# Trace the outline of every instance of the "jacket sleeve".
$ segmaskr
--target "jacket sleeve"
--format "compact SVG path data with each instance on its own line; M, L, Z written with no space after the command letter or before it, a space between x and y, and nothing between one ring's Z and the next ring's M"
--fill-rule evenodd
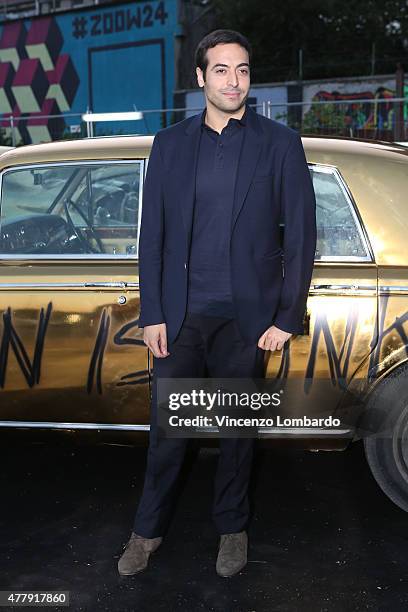
M283 258L284 276L280 299L275 319L273 324L280 329L294 334L303 332L303 317L312 275L316 243L316 204L314 190L300 136L295 134L285 154L281 178L281 209L284 225Z
M165 322L161 304L162 251L163 235L163 164L158 137L156 134L150 154L146 176L144 183L141 225L139 243L139 271L140 305L139 328Z

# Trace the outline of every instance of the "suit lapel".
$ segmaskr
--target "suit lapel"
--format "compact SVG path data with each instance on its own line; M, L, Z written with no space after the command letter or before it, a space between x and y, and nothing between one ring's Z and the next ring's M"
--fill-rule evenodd
M185 142L179 152L179 162L178 167L183 170L177 178L178 184L178 189L180 193L180 203L183 222L189 244L191 235L195 197L196 179L196 174L201 133L201 121L202 113L194 116L185 131Z
M259 159L262 145L262 131L259 125L256 112L247 106L247 123L239 161L235 189L232 215L231 232L233 231L236 222L245 200L254 173Z

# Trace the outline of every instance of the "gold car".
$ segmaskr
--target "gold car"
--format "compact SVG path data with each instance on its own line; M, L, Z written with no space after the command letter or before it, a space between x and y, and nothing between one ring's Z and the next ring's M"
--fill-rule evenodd
M118 137L58 142L20 147L1 154L1 267L0 290L2 329L0 349L0 425L4 428L26 428L111 431L118 437L149 430L149 358L138 324L138 239L143 181L153 137ZM408 511L408 387L405 383L408 348L408 217L407 213L408 151L396 144L332 138L304 137L303 141L316 194L318 236L314 271L304 322L304 334L291 339L284 351L269 355L267 377L295 383L296 395L290 410L311 420L305 427L267 427L259 431L259 437L283 439L309 449L343 449L362 436L370 468L382 488L393 501ZM315 425L320 414L339 417L342 426Z

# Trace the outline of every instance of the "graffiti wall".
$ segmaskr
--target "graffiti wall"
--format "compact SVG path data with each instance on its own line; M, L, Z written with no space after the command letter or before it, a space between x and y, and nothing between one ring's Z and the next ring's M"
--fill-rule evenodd
M6 134L10 134L10 115L15 121L17 140L25 143L46 141L77 132L80 127L80 117L69 115L84 113L88 109L94 112L113 112L171 108L174 83L174 37L177 27L176 0L120 3L101 8L63 13L0 24L0 111L2 115L0 124ZM143 119L136 122L102 123L96 125L95 133L154 133L167 122L163 113L144 114Z
M395 104L389 100L397 96L395 77L380 78L339 80L331 82L307 84L303 89L303 102L303 130L313 132L321 131L325 133L344 131L344 135L354 136L361 135L378 137L374 133L394 132L396 116ZM363 102L357 102L362 99L367 100ZM332 104L335 100L339 104Z

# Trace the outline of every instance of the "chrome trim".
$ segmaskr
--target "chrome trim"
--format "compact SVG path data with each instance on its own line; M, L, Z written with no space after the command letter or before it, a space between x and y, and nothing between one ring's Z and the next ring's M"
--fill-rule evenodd
M333 284L312 284L309 293L311 295L348 295L346 296L355 295L360 295L377 296L377 289L375 285L359 285L341 284L337 285Z
M48 429L58 429L99 430L130 431L150 431L150 425L146 424L123 424L99 423L57 422L4 421L0 421L0 427ZM345 435L354 433L351 429L303 428L266 427L258 429L258 434L263 435L275 434L280 435L308 435L308 436ZM218 432L218 427L210 427L206 428L196 428L196 431L209 432Z
M0 282L0 289L53 289L57 288L76 289L119 289L123 290L130 289L139 289L139 283L117 281L107 282L85 282L51 282L47 283L37 282Z
M94 260L103 263L106 261L112 262L113 261L121 261L124 263L131 260L137 261L138 257L134 254L130 255L123 254L88 254L68 255L58 254L54 255L44 254L36 254L32 255L26 254L17 254L13 255L0 253L0 263L3 261L25 261L29 262L33 260L46 261L54 262L55 261L70 261L72 264L75 260L82 261L82 260L89 261Z
M145 166L146 162L144 158L141 162L141 167L139 173L139 190L138 213L137 227L136 246L136 255L139 259L139 246L140 236L141 220L143 193L144 184L146 173Z
M92 281L90 282L86 282L84 283L85 287L90 288L119 288L124 289L127 287L127 283L124 281L110 281L102 282L96 281Z
M282 437L282 435L309 436L332 436L337 434L341 436L354 433L352 429L341 429L333 428L335 429L307 427L298 428L282 427L266 427L262 428L258 428L258 435L275 435ZM195 431L202 432L217 433L220 428L213 426L215 427L209 427L195 428Z
M369 240L368 235L360 215L356 203L348 186L339 169L335 166L327 164L315 163L309 162L308 165L313 171L334 175L348 203L358 231L363 245L366 251L367 255L363 257L355 256L324 256L318 259L315 259L315 262L324 261L344 261L342 262L353 261L375 263L374 254Z
M387 295L392 294L399 295L397 294L404 295L408 294L408 286L396 286L398 285L392 286L380 285L379 288L379 295Z
M341 436L354 433L352 429L338 429L312 428L314 427L306 428L292 428L274 427L266 428L258 429L258 435L265 435L276 434L281 436L282 434L286 435L309 436L328 436L341 435Z
M82 429L91 430L96 429L126 431L150 431L150 425L134 424L122 424L100 423L57 422L42 422L20 421L0 421L0 427L34 428L40 428L47 429L45 428L58 429Z
M137 250L137 255L115 254L102 253L104 254L68 255L54 254L56 255L32 254L27 255L19 254L13 255L0 253L0 264L2 260L29 260L48 260L52 261L59 260L67 260L71 261L76 259L95 260L103 259L113 261L120 259L125 260L137 260L140 229L142 197L145 173L145 158L136 158L134 159L112 159L90 160L75 160L56 162L40 162L32 164L21 164L4 168L0 173L0 210L1 212L3 176L7 173L18 170L26 170L31 168L58 167L69 165L80 165L85 166L89 165L114 164L133 164L137 163L140 165L139 176L139 205L136 246Z
M315 259L315 263L326 262L330 262L334 263L338 262L343 263L351 263L356 262L367 261L366 259L362 260L360 257L351 255L347 256L336 256L332 255L334 256L322 256L318 259Z
M8 166L1 171L1 176L7 172L17 170L25 170L31 168L42 168L43 166L58 167L62 165L76 165L80 164L87 165L96 165L104 163L115 163L132 164L136 162L144 163L145 158L142 157L138 158L128 158L124 159L112 158L106 158L93 160L93 159L66 160L56 161L46 161Z

